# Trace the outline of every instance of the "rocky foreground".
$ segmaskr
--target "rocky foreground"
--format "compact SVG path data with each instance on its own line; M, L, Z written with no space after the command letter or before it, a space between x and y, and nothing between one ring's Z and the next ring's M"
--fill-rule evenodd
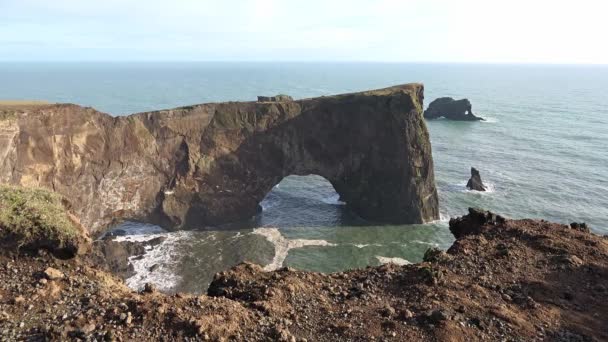
M608 239L589 232L586 226L575 224L569 226L534 220L508 220L487 212L471 210L468 216L450 221L450 229L457 239L449 251L428 250L422 263L404 266L388 265L340 273L323 274L284 269L266 273L257 265L243 264L217 275L206 296L164 295L148 285L140 294L130 290L117 278L92 263L86 255L78 255L69 259L59 259L44 250L24 252L4 248L0 255L0 340L64 340L147 341L156 340L371 341L456 341L475 340L498 341L607 341L608 334Z

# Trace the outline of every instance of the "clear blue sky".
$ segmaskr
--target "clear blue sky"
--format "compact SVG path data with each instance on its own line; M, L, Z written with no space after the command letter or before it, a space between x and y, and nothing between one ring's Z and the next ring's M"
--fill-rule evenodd
M343 61L485 62L546 63L608 63L608 19L608 3L602 0L524 0L497 1L489 0L304 0L297 1L260 0L0 0L0 60L22 61L89 60L133 60L156 61L164 60Z

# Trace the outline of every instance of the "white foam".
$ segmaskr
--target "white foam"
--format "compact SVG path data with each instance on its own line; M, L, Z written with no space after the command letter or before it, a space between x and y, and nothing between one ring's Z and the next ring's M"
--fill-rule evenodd
M279 200L275 198L271 198L267 197L261 202L260 203L261 208L262 206L262 211L265 211L275 206L279 203Z
M181 277L175 273L175 268L179 263L180 258L177 252L176 247L182 243L182 241L189 238L189 232L183 231L178 232L159 234L155 234L144 236L122 236L117 238L118 241L147 241L159 237L166 237L166 240L156 246L148 246L144 255L139 257L135 256L128 259L133 266L136 274L126 280L126 285L133 289L140 290L147 283L153 283L160 291L171 291L181 281ZM156 269L150 272L150 268L156 265Z
M496 188L494 183L484 180L483 179L483 183L486 189L486 191L480 191L472 190L466 187L467 182L466 181L458 183L454 185L448 186L454 191L458 191L468 193L473 193L482 195L485 194L491 194L496 192Z
M338 200L340 199L340 196L338 194L334 194L334 195L329 196L322 199L323 202L327 204L341 205L345 205L346 203L342 201Z
M298 239L290 240L284 237L277 228L269 228L265 227L263 228L256 228L252 233L264 236L267 240L273 244L275 248L275 253L272 261L264 267L264 270L269 271L275 270L283 266L284 261L287 257L288 253L290 249L299 248L306 246L335 246L337 245L324 240L316 240Z
M439 219L427 222L426 224L443 224L448 223L450 219L449 215L445 214L440 212L439 217L440 215Z
M354 244L355 247L359 248L363 248L373 246L377 246L379 247L384 245L381 244L376 243L372 244Z
M465 187L464 191L467 192L475 193L480 194L489 194L494 193L496 192L495 185L492 183L491 182L483 181L483 184L486 190L487 191L479 191L468 189L465 183Z
M411 243L421 244L430 246L435 247L439 247L439 244L437 243L430 242L418 240L412 240Z
M108 233L119 230L125 232L126 236L139 235L145 235L147 236L151 234L155 234L166 233L167 231L157 225L126 221L110 230ZM120 237L125 237L123 236L117 236Z
M391 263L402 266L403 265L408 265L412 263L407 260L402 258L395 257L391 257L375 256L378 261L382 264L386 264Z
M498 123L499 121L499 119L494 117L483 117L484 120L480 121L482 123Z

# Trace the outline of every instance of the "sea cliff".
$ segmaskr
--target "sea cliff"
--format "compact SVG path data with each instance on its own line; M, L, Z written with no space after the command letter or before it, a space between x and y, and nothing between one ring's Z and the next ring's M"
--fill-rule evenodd
M420 223L438 219L438 201L434 178L430 140L422 115L423 88L422 84L409 84L377 90L293 101L288 97L278 97L280 101L212 103L117 117L73 104L40 105L0 108L0 182L26 187L43 187L64 195L72 204L74 212L91 232L97 232L114 223L127 219L156 223L170 229L219 224L250 218L259 211L259 204L272 187L289 175L317 174L326 178L354 212L368 220L395 223Z

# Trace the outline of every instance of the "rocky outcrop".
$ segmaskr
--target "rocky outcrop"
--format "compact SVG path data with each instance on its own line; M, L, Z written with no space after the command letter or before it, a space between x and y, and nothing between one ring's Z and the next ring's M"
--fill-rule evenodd
M293 101L293 99L291 96L285 95L277 95L275 96L270 96L272 97L266 96L257 96L258 102L280 102Z
M479 171L473 167L471 167L471 176L467 183L466 187L472 190L479 191L486 191L486 188L483 183L481 179Z
M424 113L424 118L429 119L435 119L443 117L450 120L467 121L477 121L485 119L475 116L472 112L472 105L468 99L455 100L450 97L443 97L432 101L427 109Z
M289 175L319 174L330 181L343 200L359 215L370 220L400 223L420 223L438 218L437 194L434 181L430 141L422 116L423 86L418 83L365 92L293 101L267 102L234 102L205 104L120 117L113 117L90 108L67 104L25 107L5 112L0 116L0 182L30 187L46 187L62 194L71 202L82 223L93 231L98 231L117 220L134 219L157 223L168 228L181 228L246 219L256 214L258 205L273 186Z
M43 252L32 256L0 248L0 340L15 341L121 340L126 341L202 340L271 341L527 341L608 341L608 328L605 318L608 314L608 239L581 229L582 224L568 225L550 223L542 220L511 220L481 209L469 209L469 215L450 220L450 229L456 240L447 251L428 249L421 263L402 265L389 264L328 274L284 268L268 273L259 265L244 263L216 275L206 295L184 294L167 295L157 291L148 283L140 293L128 289L122 281L104 271L87 256L79 256L66 260L58 260ZM126 250L105 251L106 256L124 260L133 246L125 246ZM36 236L45 240L51 236Z

